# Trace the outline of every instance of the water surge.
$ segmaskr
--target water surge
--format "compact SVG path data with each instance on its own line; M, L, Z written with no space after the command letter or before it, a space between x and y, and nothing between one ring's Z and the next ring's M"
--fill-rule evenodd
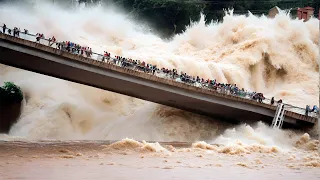
M27 29L34 33L44 33L46 37L54 36L59 40L69 40L91 47L96 52L102 52L106 50L112 54L143 60L161 67L172 68L205 78L214 78L223 83L233 83L251 91L263 92L267 97L282 98L284 102L304 107L307 103L311 105L319 105L319 66L318 62L319 56L319 20L313 19L305 23L292 18L283 11L273 19L262 16L258 17L251 14L245 15L235 15L231 12L227 13L222 22L205 24L204 16L197 22L193 22L184 33L175 36L169 41L165 41L115 10L96 7L89 9L79 9L67 11L45 4L38 4L31 9L0 4L0 14L6 14L0 17L0 23L6 23L8 27L16 26ZM239 141L248 145L258 144L271 147L275 146L283 148L292 147L300 136L293 132L278 130L272 130L261 122L254 125L242 125L238 127L232 127L228 124L217 120L145 101L33 73L6 66L0 64L0 83L11 80L21 87L25 94L24 108L20 120L12 128L9 135L2 135L2 138L53 139L67 140L78 139L120 139L128 137L137 140L170 141L182 141L195 142L201 140L211 143L238 145L242 147L244 153L255 147L239 144ZM211 148L205 144L201 143L193 146L201 148ZM216 152L223 152L223 149L212 147ZM135 147L141 146L150 150L143 142ZM277 149L268 149L273 152Z

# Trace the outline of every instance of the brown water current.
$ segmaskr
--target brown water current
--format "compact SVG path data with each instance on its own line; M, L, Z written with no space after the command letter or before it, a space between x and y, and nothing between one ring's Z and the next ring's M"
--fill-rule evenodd
M257 145L246 146L239 142L235 145L228 146L220 145L211 145L204 142L191 143L156 143L140 142L130 139L126 139L117 142L97 141L72 141L12 142L12 141L0 143L0 176L4 179L119 179L130 179L134 178L145 179L210 179L214 178L225 179L258 179L306 179L320 179L320 157L316 147L309 144L315 144L320 145L318 141L310 141L306 134L296 142L298 147L307 148L304 150L296 148L289 151L282 151L275 147L269 148Z

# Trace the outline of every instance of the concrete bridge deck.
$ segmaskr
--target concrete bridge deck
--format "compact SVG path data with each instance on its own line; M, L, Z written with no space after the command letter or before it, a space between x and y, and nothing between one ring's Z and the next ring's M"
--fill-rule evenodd
M244 120L265 120L271 122L275 113L276 107L268 104L260 103L251 100L216 92L212 90L196 87L169 79L161 78L153 75L124 68L111 64L103 63L96 60L76 55L47 46L37 43L3 34L0 34L0 63L11 66L75 82L130 96L149 101L193 112L219 118L241 121ZM284 125L289 124L297 126L313 126L316 122L318 118L305 116L301 113L286 111L285 116Z

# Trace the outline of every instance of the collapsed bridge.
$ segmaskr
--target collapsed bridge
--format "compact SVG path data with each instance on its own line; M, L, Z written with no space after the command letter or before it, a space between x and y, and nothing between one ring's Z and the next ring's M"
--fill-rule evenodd
M0 34L0 63L3 64L70 81L91 86L110 91L157 103L208 116L234 121L259 120L263 120L271 123L275 115L277 107L264 103L259 103L255 101L227 94L204 88L193 86L183 83L130 69L120 67L116 65L73 54L39 43L33 42L23 39L14 37L4 34ZM308 127L312 127L317 121L316 116L306 116L304 109L285 104L283 115L284 126L294 126L299 128Z

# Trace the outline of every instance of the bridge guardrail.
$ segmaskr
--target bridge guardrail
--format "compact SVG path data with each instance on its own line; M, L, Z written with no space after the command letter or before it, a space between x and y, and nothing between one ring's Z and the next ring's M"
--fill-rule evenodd
M186 79L190 82L194 82L192 83L187 83L180 80L179 75L174 76L171 74L166 74L159 70L158 70L153 74L161 78L169 79L173 79L181 83L185 83L189 85L202 88L207 89L212 91L213 89L209 87L208 83L203 83L194 81L193 79L187 78ZM127 64L128 65L123 68L128 68L137 71L142 72L136 69L140 66L141 68L140 69L146 68L137 64L131 63L133 62L119 60L111 57L104 59L107 61L104 63L112 63L117 66L124 67L120 64L123 62ZM251 96L244 92L242 96L241 95L233 94L228 90L218 87L215 91L223 94L227 94L233 96L245 99L252 100ZM285 105L285 109L288 111L294 112L298 114L305 115L306 113L306 109L288 104L283 104ZM31 41L35 41L37 36L28 32L20 31L19 36L16 36L16 37L27 40ZM61 43L59 42L53 42L46 38L40 38L40 39L39 43L43 45L49 46L54 48L58 48L58 47L57 43ZM97 61L102 62L104 55L95 52L91 52L93 56L84 56L90 58ZM272 99L266 98L261 102L265 104L270 104L271 100ZM317 117L317 113L313 112L309 112L307 116L313 117ZM13 29L11 29L7 27L6 30L10 29L12 33L8 35L14 36L13 35ZM3 26L1 26L0 33L2 33L2 30ZM64 48L63 46L61 50L67 51ZM70 53L77 54L79 53L75 53L68 51ZM152 69L148 69L149 72ZM277 103L275 101L275 107ZM9 33L4 33L7 34Z

